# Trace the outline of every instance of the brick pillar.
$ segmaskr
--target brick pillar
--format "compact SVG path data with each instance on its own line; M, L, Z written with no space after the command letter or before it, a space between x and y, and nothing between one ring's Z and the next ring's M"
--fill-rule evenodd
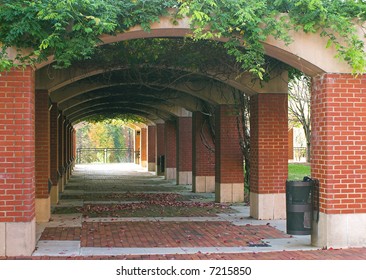
M176 144L176 122L174 121L167 121L165 124L165 168L166 166L165 173L165 178L168 180L172 179L176 179L176 151L177 153Z
M239 135L237 127L237 122L236 111L233 105L221 105L216 107L215 116L215 160L216 164L215 177L215 196L217 202L240 202L244 201L244 185L243 162L242 154L239 143Z
M292 127L288 132L288 159L290 160L294 160L294 131Z
M179 117L177 120L177 166L176 164L177 170L177 184L192 184L192 117Z
M63 192L65 188L64 167L65 169L64 162L64 151L65 147L64 136L65 133L64 128L64 116L63 116L61 111L59 111L58 124L58 167L59 183L58 181L59 188L59 192Z
M65 117L63 125L63 140L64 144L63 153L63 164L64 168L63 173L64 171L63 177L64 181L64 185L66 185L68 181L67 171L68 171L67 157L68 143L68 121Z
M143 168L147 168L147 143L148 137L147 132L147 128L141 128L141 165Z
M135 164L141 164L141 130L135 130L135 139L134 143L135 157Z
M159 176L163 176L165 173L165 166L166 168L165 160L165 124L163 123L161 124L157 124L156 127L156 150L157 160L157 164L156 168L158 177Z
M313 85L311 111L312 119L311 160L311 167L312 177L320 180L320 206L319 223L313 222L312 244L323 247L366 247L366 148L366 75L361 75L357 78L347 74L325 74L313 79Z
M286 218L285 184L288 174L288 107L287 94L276 94L264 93L251 97L251 131L250 186L250 208L251 216L257 219L282 219Z
M215 192L215 146L208 125L207 121L205 121L206 116L200 112L193 112L192 135L192 171L193 175L192 186L193 192Z
M58 163L59 165L58 158L58 111L57 104L53 102L50 114L50 179L52 183L50 195L51 197L51 205L56 205L59 200L59 188Z
M156 126L148 126L148 171L155 172L156 172Z
M49 101L48 91L44 90L37 90L35 94L35 146L36 174L36 198L35 202L36 210L36 218L37 222L48 222L51 214L51 204L49 184L50 174L50 124Z
M35 119L34 72L29 66L28 68L12 70L6 73L1 73L0 80L0 187L0 256L17 256L22 255L29 256L35 248L36 237L35 220L35 152L34 117Z

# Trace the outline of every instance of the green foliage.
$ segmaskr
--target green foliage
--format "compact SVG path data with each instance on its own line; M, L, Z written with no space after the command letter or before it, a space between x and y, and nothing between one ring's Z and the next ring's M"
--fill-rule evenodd
M288 180L304 180L302 179L306 176L311 176L311 169L309 164L299 164L295 163L297 164L289 164L288 167Z
M365 73L366 63L363 43L357 35L355 23L366 22L366 2L359 0L250 0L223 1L213 0L132 0L126 1L98 0L0 0L0 40L2 47L0 54L0 71L8 69L19 64L40 62L53 55L55 62L54 67L68 67L75 61L88 59L94 54L100 41L99 37L103 34L114 34L125 31L138 24L148 31L152 22L159 21L159 16L167 14L168 8L175 8L178 12L171 15L173 22L184 16L190 16L193 36L196 40L220 38L230 39L224 44L228 53L233 56L245 71L249 71L262 79L266 71L263 45L260 43L270 35L287 43L291 43L288 30L300 30L313 33L318 32L329 39L327 46L334 45L338 52L338 56L349 63L355 73ZM6 49L10 47L18 48L18 55L16 59L8 57ZM26 56L19 49L31 50Z

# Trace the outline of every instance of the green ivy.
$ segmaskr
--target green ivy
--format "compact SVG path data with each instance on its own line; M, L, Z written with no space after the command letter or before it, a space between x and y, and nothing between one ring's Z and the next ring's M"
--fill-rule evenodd
M230 39L225 44L227 53L235 58L244 71L249 71L262 79L266 71L264 49L261 43L270 35L289 44L291 40L288 30L300 30L310 33L320 32L320 36L328 38L327 47L334 45L338 52L338 57L348 62L355 73L365 73L366 61L363 42L356 34L355 23L364 23L366 19L366 2L362 0L237 0L230 1L208 0L128 0L124 1L102 0L0 0L0 40L2 47L0 51L0 72L18 65L37 63L52 55L55 61L54 66L61 68L69 67L73 62L89 59L95 52L100 41L99 37L103 34L117 34L139 24L148 31L152 23L158 21L160 16L167 15L169 7L178 11L171 16L173 22L181 17L190 16L194 40L204 40L224 37ZM26 56L21 51L15 59L10 59L5 50L10 47L33 50Z

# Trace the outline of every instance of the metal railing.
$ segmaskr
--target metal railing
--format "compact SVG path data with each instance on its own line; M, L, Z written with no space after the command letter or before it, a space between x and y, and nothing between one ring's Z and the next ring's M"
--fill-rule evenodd
M139 161L139 155L140 157L139 151L134 151L133 149L111 148L77 148L76 153L77 151L77 156L76 161L78 164L97 163L133 163Z

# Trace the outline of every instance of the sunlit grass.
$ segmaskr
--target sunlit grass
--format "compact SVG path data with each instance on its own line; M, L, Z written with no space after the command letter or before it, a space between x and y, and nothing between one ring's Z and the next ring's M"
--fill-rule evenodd
M302 179L306 176L309 176L309 178L311 173L310 169L310 165L308 164L296 163L292 163L288 165L288 180L304 180Z

